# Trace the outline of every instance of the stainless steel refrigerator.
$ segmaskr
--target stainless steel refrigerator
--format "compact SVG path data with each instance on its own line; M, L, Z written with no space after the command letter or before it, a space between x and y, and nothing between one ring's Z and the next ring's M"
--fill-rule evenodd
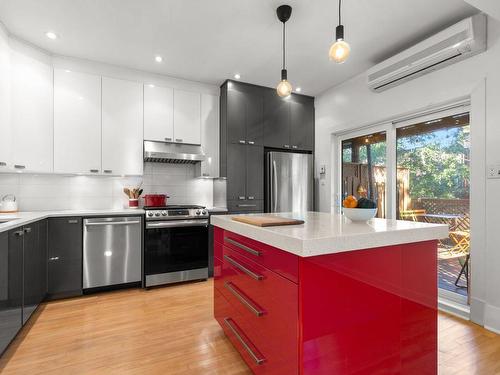
M313 210L313 157L311 154L269 151L266 155L266 212L301 212Z

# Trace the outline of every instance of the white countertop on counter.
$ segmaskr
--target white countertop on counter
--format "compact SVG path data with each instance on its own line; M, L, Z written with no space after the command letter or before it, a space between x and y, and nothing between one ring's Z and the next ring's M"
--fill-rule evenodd
M373 219L365 223L353 222L341 215L316 212L308 212L303 214L286 213L270 214L253 214L253 216L278 216L305 220L303 225L267 227L259 227L231 220L235 215L216 215L211 217L211 224L255 240L259 241L300 256L306 257L394 245L446 238L448 234L448 226L441 224L431 224L406 221L379 219Z
M84 217L89 216L107 216L130 215L143 215L145 210L139 209L109 209L107 210L72 210L50 211L21 212L10 214L0 214L0 233L12 229L37 221L52 217L59 217L80 216ZM9 220L3 224L2 220Z

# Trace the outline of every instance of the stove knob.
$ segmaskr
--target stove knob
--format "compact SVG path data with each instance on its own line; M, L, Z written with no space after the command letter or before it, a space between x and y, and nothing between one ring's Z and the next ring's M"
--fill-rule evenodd
M201 212L199 211L201 210L197 210L196 213L196 215L200 215Z
M152 217L153 216L153 212L148 212L148 217Z
M202 212L202 215L206 215L207 213L206 209L205 211L204 209Z
M167 216L167 210L166 212L165 210L161 212L162 217L163 216Z
M160 216L160 212L155 212L155 216L158 217Z

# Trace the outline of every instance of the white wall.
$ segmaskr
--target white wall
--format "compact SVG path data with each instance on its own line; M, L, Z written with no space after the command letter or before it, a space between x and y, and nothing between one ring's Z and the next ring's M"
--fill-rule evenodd
M500 252L496 227L500 220L500 202L496 199L488 199L484 205L484 197L496 197L500 192L500 180L485 179L485 165L500 164L500 65L500 22L490 17L488 23L488 48L487 52L437 71L381 93L373 93L367 88L365 73L353 78L342 84L327 91L316 98L316 177L319 181L317 195L317 209L330 212L333 201L331 196L332 174L335 178L336 171L332 171L332 134L343 131L390 120L405 114L430 107L456 99L470 96L472 100L472 120L471 124L472 148L472 278L472 291L471 312L473 320L495 330L500 331ZM318 172L320 165L327 165L327 178L320 179Z

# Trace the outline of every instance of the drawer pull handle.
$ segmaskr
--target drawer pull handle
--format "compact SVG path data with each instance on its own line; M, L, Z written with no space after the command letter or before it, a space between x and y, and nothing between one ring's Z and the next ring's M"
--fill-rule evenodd
M100 171L97 169L90 169L90 172L93 173L97 173Z
M241 144L245 144L247 142L244 140L239 140L240 145Z
M32 229L29 227L25 228L24 229L24 233L31 233Z
M231 264L252 278L258 281L261 281L264 277L261 275L257 274L250 270L246 267L237 262L233 259L230 257L224 254L224 258Z
M27 167L24 165L14 165L14 168L17 169L24 169Z
M68 219L68 224L76 224L78 223L78 219L70 219L69 221Z
M244 339L244 335L239 332L239 331L233 324L234 321L230 318L224 318L224 321L228 327L245 349L255 362L258 366L265 362L265 358L259 353L257 354L252 350L250 346Z
M294 149L298 149L298 146L294 145L291 147Z
M172 138L170 137L166 137L165 140L166 141L170 142L171 140L172 142Z
M103 172L107 174L109 174L113 172L114 171L108 169L103 171Z
M257 205L255 204L241 204L237 205L237 207L257 207Z
M243 293L232 283L230 282L226 282L225 285L226 289L227 289L246 307L253 313L258 317L260 317L264 315L264 311L254 306L254 304L249 301L247 297L245 297Z
M0 162L0 166L7 166L7 163L5 162Z
M183 142L183 139L177 138L174 140L177 142Z
M57 256L53 257L50 257L49 260L51 261L55 261L59 260L59 257Z
M253 141L248 141L247 143L250 145L254 145L256 143Z
M253 249L238 242L234 240L229 238L225 238L224 240L229 243L251 254L256 256L260 256L261 254L261 252Z

